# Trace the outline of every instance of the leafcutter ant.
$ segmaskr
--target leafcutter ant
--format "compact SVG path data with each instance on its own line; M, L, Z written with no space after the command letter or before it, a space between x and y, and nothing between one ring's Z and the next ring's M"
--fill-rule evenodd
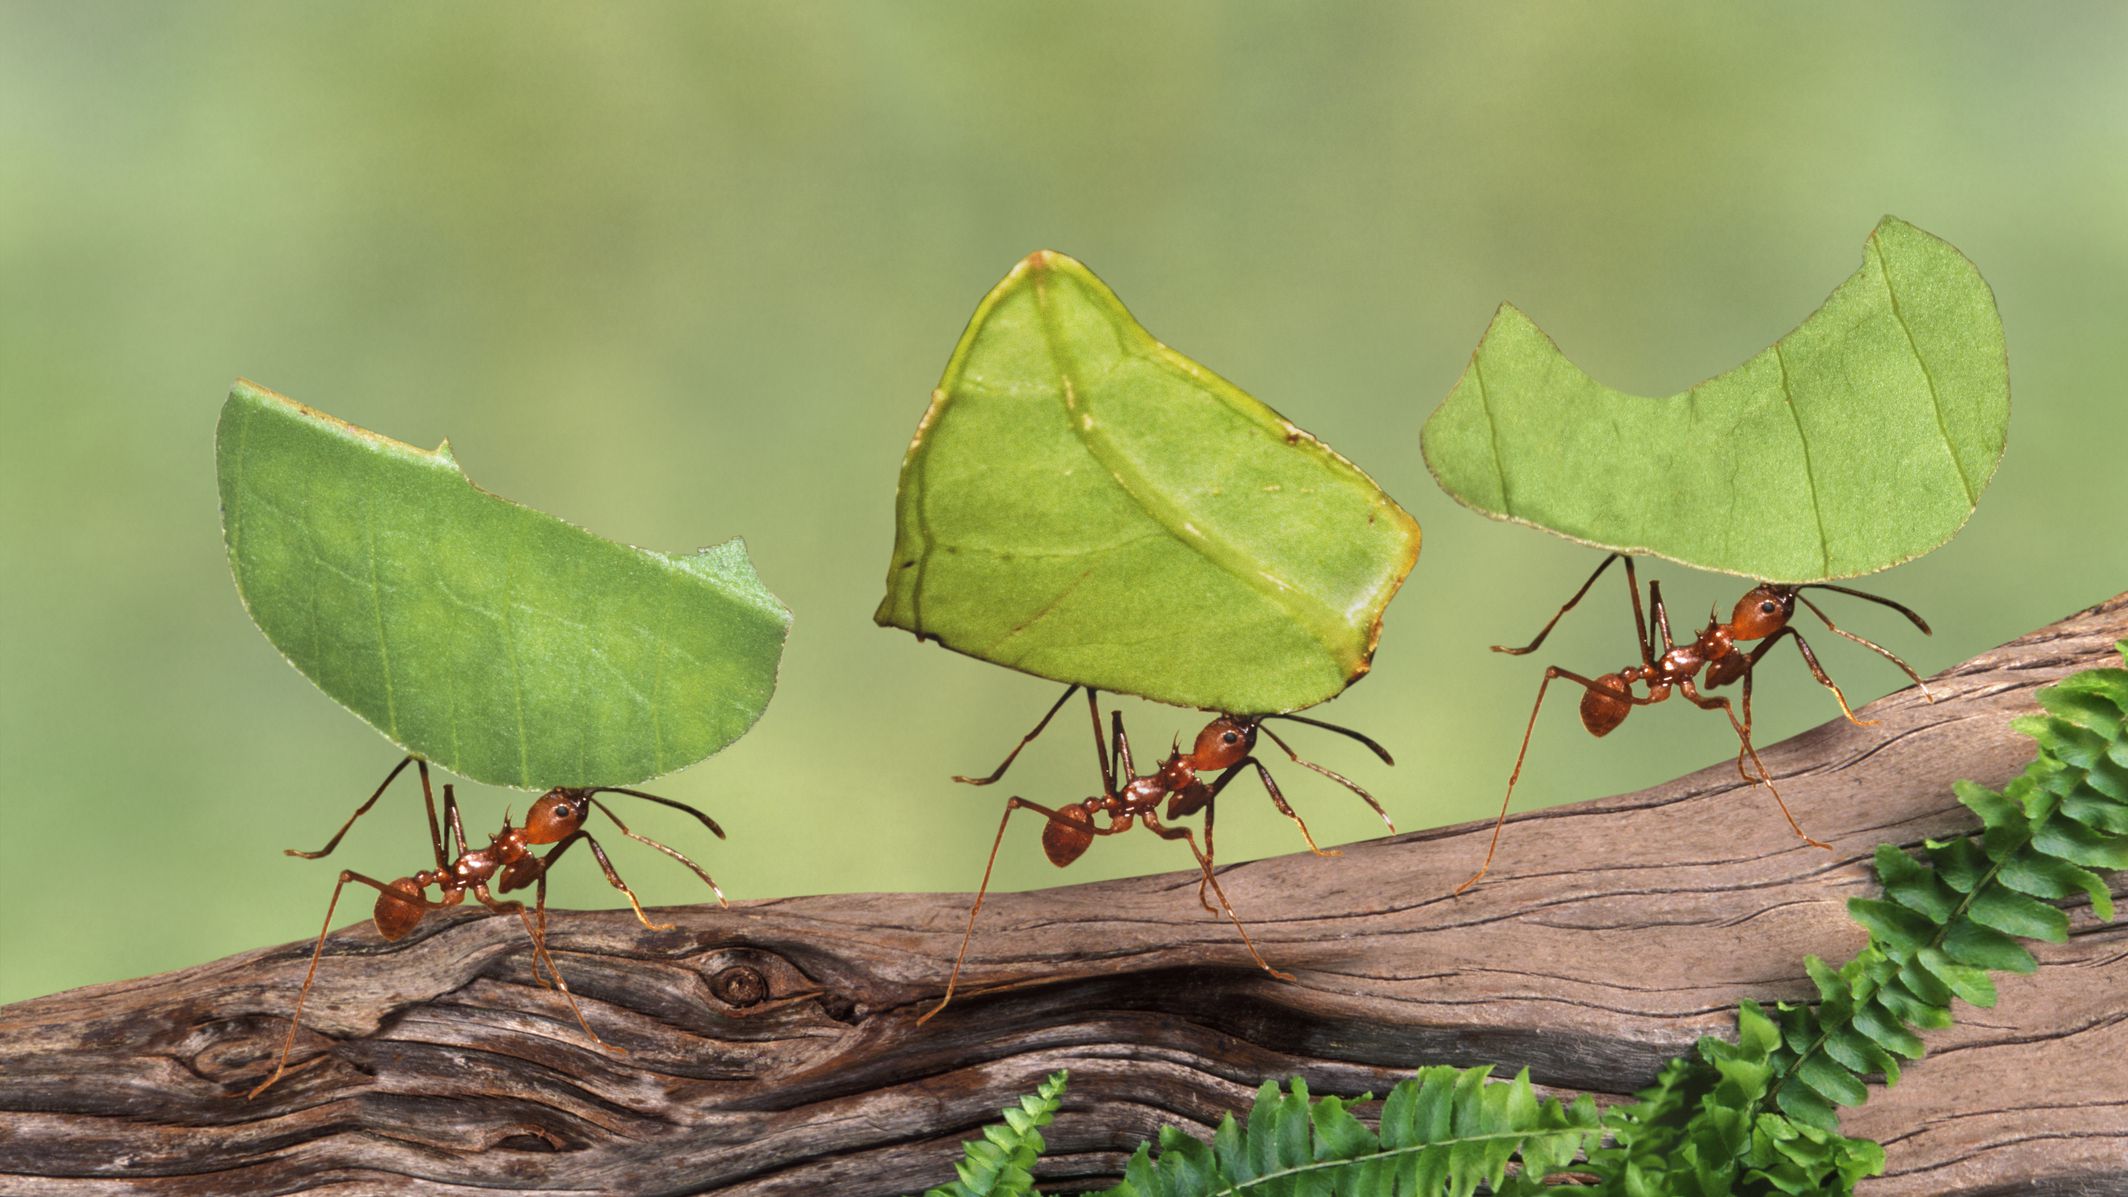
M582 826L593 808L603 812L624 836L650 846L687 866L708 884L720 904L729 905L708 872L677 850L630 830L596 794L607 793L637 797L691 814L720 839L725 835L714 819L686 804L624 787L555 787L534 801L523 827L513 827L506 814L503 827L484 849L469 849L452 785L444 784L444 822L439 824L426 760L411 756L401 760L323 848L316 851L286 850L287 855L316 860L331 853L356 821L370 810L409 763L416 764L423 791L436 867L387 884L348 869L340 872L274 1072L246 1095L252 1100L282 1076L299 1028L302 1008L314 981L333 913L345 884L355 881L379 891L372 919L385 941L398 941L432 912L461 904L468 893L493 913L516 914L525 926L533 946L533 977L543 986L559 989L588 1038L610 1052L625 1053L625 1049L603 1042L590 1028L546 946L546 895L548 870L574 843L586 842L610 884L626 897L639 920L649 930L670 930L671 924L652 923L599 844ZM488 885L500 873L496 888L505 893L533 884L537 898L530 913L521 901L496 899ZM533 851L534 845L555 844L543 857ZM436 899L426 896L432 886L440 892Z
M1623 559L1641 657L1639 664L1591 679L1555 666L1546 668L1482 866L1454 892L1464 893L1488 872L1549 682L1561 678L1584 688L1579 714L1586 731L1601 738L1619 726L1635 707L1663 703L1674 691L1699 708L1723 710L1739 739L1738 773L1746 782L1765 785L1796 835L1814 847L1831 848L1805 833L1788 810L1752 742L1752 687L1757 665L1783 638L1792 639L1815 680L1832 692L1844 716L1860 727L1875 723L1855 717L1838 685L1825 673L1809 644L1790 621L1799 602L1836 634L1864 646L1897 665L1933 701L1925 683L1904 660L1870 640L1840 628L1801 591L1820 588L1891 607L1928 635L1928 623L1912 610L1890 599L1847 587L1825 583L1788 584L1760 582L1739 599L1726 623L1711 609L1708 623L1690 643L1675 644L1658 580L1649 582L1647 604L1661 643L1651 636L1631 556L1612 552L1528 645L1517 648L1495 645L1493 651L1522 656L1539 648L1563 614L1575 607L1614 560ZM1704 694L1695 680L1703 673L1706 690L1741 681L1741 714L1727 697ZM1646 696L1633 693L1636 683L1647 688ZM1761 641L1747 652L1741 642ZM1747 759L1756 773L1744 770Z
M1198 899L1206 911L1223 912L1238 930L1254 961L1278 980L1293 978L1265 961L1225 895L1213 869L1215 799L1233 779L1252 767L1278 810L1297 825L1311 853L1338 856L1338 849L1320 849L1299 814L1290 806L1268 769L1253 755L1259 734L1267 737L1293 761L1353 791L1395 831L1384 809L1365 789L1341 775L1300 757L1265 721L1283 719L1332 731L1356 740L1391 765L1391 755L1371 738L1347 728L1296 715L1216 715L1198 734L1189 752L1176 745L1154 772L1137 776L1121 711L1112 709L1112 743L1104 740L1096 690L1085 687L1103 788L1099 795L1055 809L1015 796L1007 801L946 991L940 1002L918 1020L920 1024L939 1014L952 1000L1005 830L1014 812L1025 809L1045 817L1042 845L1052 864L1066 868L1083 854L1096 836L1120 834L1138 823L1163 839L1186 841L1200 868ZM956 776L955 781L986 786L999 780L1020 753L1082 687L1073 684L991 774L980 778ZM1191 829L1168 823L1202 811L1205 819L1202 848ZM1207 887L1219 902L1216 908L1205 898ZM1219 775L1208 783L1199 775L1214 772Z

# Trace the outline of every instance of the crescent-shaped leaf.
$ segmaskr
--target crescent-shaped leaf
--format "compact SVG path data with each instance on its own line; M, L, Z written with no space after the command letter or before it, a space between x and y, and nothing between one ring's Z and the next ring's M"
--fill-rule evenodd
M1530 319L1510 305L1500 308L1458 384L1427 421L1421 437L1425 461L1444 490L1473 509L1603 548L1658 555L1695 567L1775 582L1815 582L1870 573L1926 553L1948 540L1966 522L2004 451L2010 405L2003 329L1991 291L1973 264L1949 243L1888 216L1868 238L1862 267L1792 332L1736 369L1666 399L1635 396L1605 387L1574 366Z
M445 446L431 453L366 431L239 380L222 411L217 430L217 463L225 538L238 591L258 627L301 673L405 750L476 781L525 788L628 784L693 763L733 741L755 723L773 692L790 613L761 585L739 539L683 557L625 546L481 490L469 481Z
M1356 467L1261 403L1150 336L1091 272L1072 258L1044 251L1024 259L984 300L965 331L904 461L898 494L897 542L877 620L983 659L1036 675L1186 706L1248 714L1292 710L1331 698L1369 667L1383 609L1415 562L1421 536L1416 522Z

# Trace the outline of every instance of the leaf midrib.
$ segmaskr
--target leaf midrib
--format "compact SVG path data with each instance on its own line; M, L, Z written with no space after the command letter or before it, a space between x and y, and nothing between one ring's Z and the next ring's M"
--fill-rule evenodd
M1083 447L1157 527L1178 543L1192 550L1218 571L1236 579L1291 616L1322 645L1329 660L1343 668L1340 646L1348 630L1335 611L1307 599L1301 590L1265 571L1260 563L1234 545L1195 525L1152 481L1134 467L1080 405L1074 363L1069 362L1050 299L1050 281L1038 273L1031 280L1046 345L1056 369L1061 396L1069 416L1066 423ZM1132 354L1127 330L1121 330L1122 353ZM1151 365L1164 365L1157 357L1144 357Z

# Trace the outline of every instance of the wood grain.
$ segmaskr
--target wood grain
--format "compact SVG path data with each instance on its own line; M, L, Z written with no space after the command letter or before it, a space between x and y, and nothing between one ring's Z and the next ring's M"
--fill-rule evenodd
M1048 1071L1070 1067L1073 1084L1040 1175L1065 1190L1115 1175L1127 1148L1169 1122L1209 1124L1266 1078L1303 1075L1318 1092L1379 1091L1420 1063L1528 1065L1545 1086L1621 1096L1705 1033L1730 1033L1738 1001L1810 998L1803 955L1843 959L1864 943L1843 902L1867 890L1871 849L1966 828L1950 781L2005 782L2031 757L2031 742L2006 726L2039 686L2110 660L2128 629L2127 594L1938 675L1935 705L1906 690L1870 706L1876 728L1832 722L1764 752L1799 820L1837 851L1805 847L1727 763L1643 792L1522 815L1494 874L1465 897L1448 896L1483 851L1485 825L1450 827L1357 845L1336 861L1295 855L1225 868L1221 878L1270 959L1299 976L1280 984L1253 967L1228 924L1196 913L1193 873L992 897L964 980L975 988L923 1029L914 1020L941 992L966 913L967 895L850 895L667 910L675 931L645 933L626 910L557 915L551 944L599 1033L630 1051L609 1056L587 1042L554 993L536 986L516 921L455 913L386 945L366 923L331 937L290 1074L254 1103L242 1095L270 1069L311 945L291 943L148 978L72 991L0 1009L0 1187L7 1191L221 1193L230 1191L893 1194L945 1181L962 1140ZM2099 924L2080 906L2068 944L2038 947L2039 973L2001 979L2002 1003L1930 1038L1931 1056L1846 1119L1848 1130L1884 1141L1890 1164L1867 1195L2128 1192L2128 929Z

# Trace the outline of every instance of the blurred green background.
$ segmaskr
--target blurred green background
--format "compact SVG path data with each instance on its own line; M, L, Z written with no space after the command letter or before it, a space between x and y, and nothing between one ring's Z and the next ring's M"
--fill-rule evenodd
M449 437L477 482L622 541L680 550L744 533L764 579L797 613L778 697L753 735L656 788L714 811L730 841L646 813L638 825L699 853L735 897L973 887L1004 795L951 785L948 774L989 768L1056 689L871 625L891 543L895 474L928 394L975 303L1021 254L1054 246L1090 263L1152 330L1347 453L1422 520L1425 551L1389 616L1374 674L1323 713L1375 733L1399 754L1393 772L1302 729L1316 756L1373 786L1405 829L1478 817L1495 807L1542 664L1488 655L1485 644L1528 637L1596 561L1591 551L1454 506L1421 466L1416 430L1456 377L1496 303L1513 298L1605 383L1660 395L1727 368L1785 332L1855 267L1877 217L1894 212L1962 247L1993 282L2007 325L2016 398L2010 451L1970 526L1946 548L1874 581L1932 618L1932 640L1861 604L1851 621L1932 672L2128 585L2121 521L2128 260L2128 10L2116 5L1290 5L125 5L74 3L0 8L0 486L6 533L0 557L0 1001L175 967L315 932L338 864L389 877L426 863L418 800L401 792L325 863L280 855L320 844L396 758L391 747L284 665L238 607L220 542L210 433L236 374L421 446ZM1557 709L1539 727L1519 805L1631 790L1727 757L1734 742L1717 718L1664 707L1598 744ZM1174 844L1120 836L1059 876L1023 827L1004 848L1000 883L1013 888L1183 867ZM1094 776L1077 721L1022 760L1011 789L1052 802L1082 797ZM1631 659L1623 605L1610 590L1548 645L1550 659L1593 671ZM1800 667L1761 686L1763 743L1837 713ZM1326 843L1379 830L1352 797L1294 770L1288 789ZM1296 850L1294 830L1250 794L1221 821L1224 860ZM649 902L696 902L700 883L652 852L621 843L616 862ZM1899 682L1889 665L1838 641L1820 650L1853 696L1873 699ZM1681 612L1736 598L1736 580L1656 567ZM615 905L588 860L559 879L559 905ZM1188 712L1130 705L1142 743L1195 730ZM483 836L522 795L475 789L467 818Z

